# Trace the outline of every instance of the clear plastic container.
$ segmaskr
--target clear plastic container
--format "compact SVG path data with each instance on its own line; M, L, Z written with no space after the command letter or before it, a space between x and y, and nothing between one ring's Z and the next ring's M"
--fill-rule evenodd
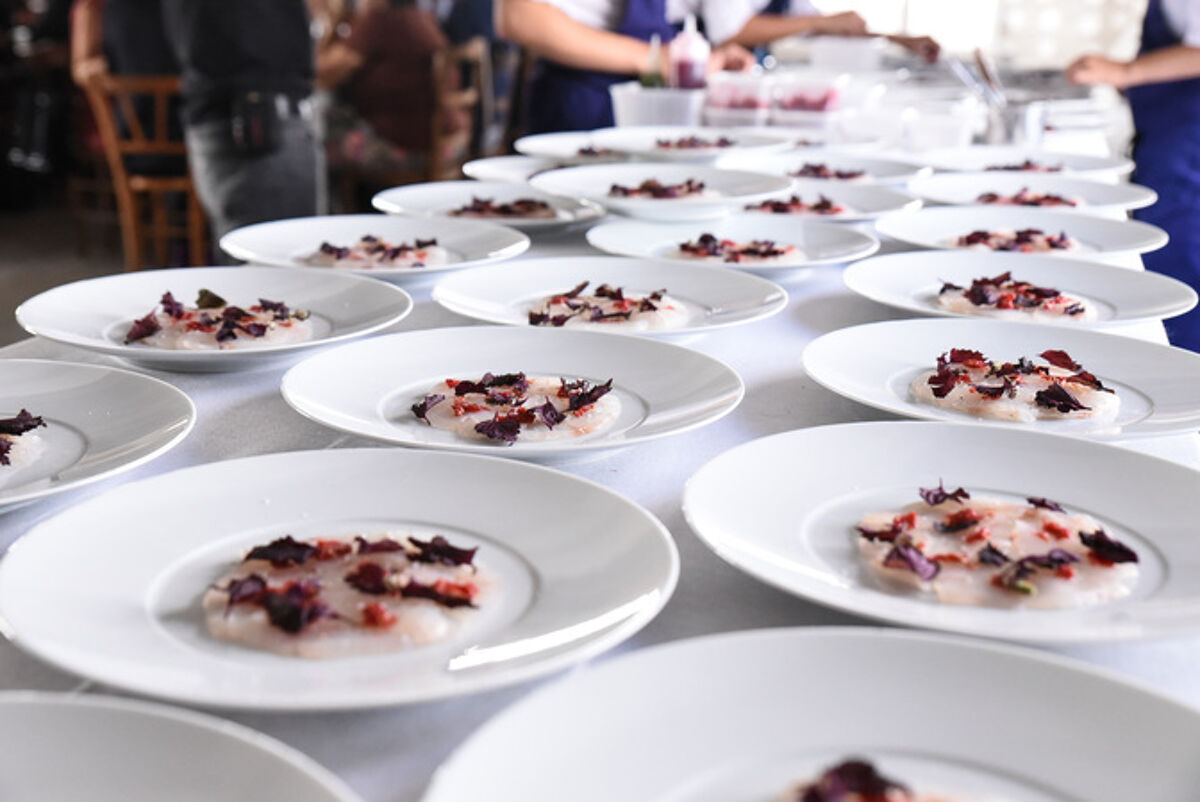
M652 125L700 125L705 97L704 89L645 88L635 81L615 84L609 88L613 104L615 124L619 126Z

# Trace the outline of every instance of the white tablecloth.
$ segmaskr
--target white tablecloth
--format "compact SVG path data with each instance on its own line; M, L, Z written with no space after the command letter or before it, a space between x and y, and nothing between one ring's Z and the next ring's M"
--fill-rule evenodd
M739 371L747 386L747 398L735 412L714 425L669 440L669 449L650 443L555 466L611 487L646 507L667 525L679 546L683 568L677 591L659 617L615 653L675 639L737 629L800 625L864 624L862 619L828 610L761 584L723 563L696 539L683 520L680 507L684 481L709 459L746 440L813 425L886 418L885 414L836 396L808 379L800 368L800 351L812 338L841 327L904 316L852 294L842 286L840 266L793 273L782 282L792 297L785 311L770 320L696 337L684 344L725 361ZM527 683L507 689L453 700L365 712L296 715L229 713L223 715L272 735L304 751L342 777L367 800L405 802L418 799L436 766L479 725L539 683ZM277 386L288 363L252 372L209 375L153 373L186 391L198 406L199 420L193 433L176 450L129 474L0 514L0 547L5 548L41 520L74 503L128 481L206 462L280 451L374 445L359 438L343 435L304 419L285 405ZM1161 642L1063 648L1054 650L1133 677L1183 701L1200 706L1200 637ZM0 642L0 689L105 691L40 663L6 642ZM43 358L123 364L73 348L33 339L0 349L0 358ZM470 324L430 301L430 282L410 288L418 305L399 330ZM1200 468L1200 438L1191 435L1130 443L1131 447ZM538 235L529 256L571 256L594 252L577 231L559 235ZM1164 341L1160 324L1127 327L1126 334Z

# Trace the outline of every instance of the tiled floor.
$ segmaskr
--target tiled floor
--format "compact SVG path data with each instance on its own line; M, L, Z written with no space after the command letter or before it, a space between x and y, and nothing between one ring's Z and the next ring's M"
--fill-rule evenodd
M93 239L91 254L86 257L80 256L77 249L76 232L65 209L46 206L30 212L0 214L0 346L9 344L28 336L18 325L13 315L15 309L23 300L47 289L69 282L121 271L123 266L121 252Z

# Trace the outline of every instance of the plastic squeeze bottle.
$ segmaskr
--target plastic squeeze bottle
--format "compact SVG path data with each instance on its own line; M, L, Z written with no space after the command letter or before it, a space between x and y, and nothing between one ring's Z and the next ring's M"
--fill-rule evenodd
M697 31L696 15L690 14L685 19L684 29L672 39L668 48L669 78L672 88L696 89L705 87L708 60L712 49L705 37Z

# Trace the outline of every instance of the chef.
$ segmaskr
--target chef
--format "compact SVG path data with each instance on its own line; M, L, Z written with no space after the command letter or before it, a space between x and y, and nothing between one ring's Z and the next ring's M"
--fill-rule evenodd
M747 47L763 45L788 36L803 35L848 36L872 36L865 21L860 15L852 11L823 15L807 0L758 0L758 13L749 19L732 41ZM938 42L927 36L887 35L887 39L932 62L936 61L940 50Z
M1132 108L1136 131L1134 157L1137 166L1134 180L1158 191L1158 203L1135 214L1137 218L1164 228L1172 239L1166 248L1144 256L1146 267L1179 279L1200 290L1200 0L1150 0L1143 25L1141 47L1136 58L1126 62L1091 54L1082 56L1068 67L1067 74L1072 81L1083 84L1106 84L1124 90ZM1172 344L1200 352L1200 311L1196 310L1167 322L1167 332Z

